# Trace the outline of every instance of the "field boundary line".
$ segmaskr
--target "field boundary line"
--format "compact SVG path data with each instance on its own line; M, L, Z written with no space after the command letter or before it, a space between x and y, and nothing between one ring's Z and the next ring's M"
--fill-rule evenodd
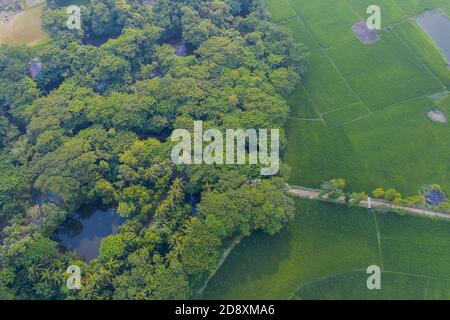
M352 123L355 122L356 122L369 117L373 114L372 113L368 113L368 114L362 116L348 121L346 121L340 124L333 126L327 126L326 125L327 129L339 128ZM326 121L325 122L326 124Z
M352 10L362 21L366 21L360 13L356 11L354 7L350 4L348 0L345 0L346 3Z
M386 26L381 29L387 31L394 29L397 25L404 23L406 21L412 20L415 17L413 16L407 16L406 18L402 19L392 23L392 24Z
M360 40L356 39L348 39L350 40L346 40L336 44L329 46L323 48L326 50L327 50L335 48L346 45L353 42L358 41Z
M395 105L407 102L418 100L422 98L429 98L430 96L426 94L424 95L422 95L409 98L402 100L397 101L390 104L377 109L372 112L374 114L384 111L389 108Z
M400 20L402 21L406 19L410 18L410 17L409 13L404 10L403 7L400 6L397 1L393 1L394 5L400 9L405 15L408 18L402 19Z
M386 30L391 27L406 20L411 18L413 16L409 16L409 15L403 8L398 5L396 1L393 1L393 3L396 7L402 11L405 17L405 18L393 21L392 22L391 24L386 24L386 26L381 28L383 29L381 30ZM368 21L359 13L358 13L351 3L347 0L345 0L346 2L361 19L363 21Z
M448 89L447 88L442 82L428 67L411 49L408 45L403 39L395 30L395 28L391 28L392 33L395 35L408 50L420 63L430 74L433 77L437 80L439 84L443 87L444 91Z
M376 216L373 210L374 209L370 209L371 213L373 217L377 234L378 243L379 255L380 255L381 269L382 271L384 268L384 261L382 253L381 240L380 231L379 233L379 228Z
M337 108L333 110L327 111L323 113L322 114L322 115L326 115L334 112L339 111L354 105L361 103L359 100L358 102L356 102L342 106Z
M288 117L288 119L290 119L302 121L315 121L322 122L322 119L318 118L306 118L292 117Z
M207 287L210 281L215 275L225 262L233 250L244 238L243 236L236 236L229 245L228 247L223 248L223 251L216 264L215 268L209 273L202 286L195 292L194 297L200 297L203 293L204 291Z
M308 99L312 104L313 105L316 112L316 114L318 114L324 125L326 128L326 124L325 121L322 116L319 109L318 108L316 104L311 97L310 93L308 91L302 82L300 82L300 84L305 92Z
M295 13L297 17L300 22L305 28L306 30L316 42L319 47L325 55L329 61L335 69L339 75L344 81L347 86L352 92L357 99L363 104L371 114L371 111L365 103L350 84L339 69L338 68L335 63L330 57L328 53L324 48L317 38L311 31L303 21L297 11L292 5L290 0L286 0L288 4Z
M366 107L370 114L372 112L365 103L360 96L355 90L343 74L339 69L335 63L331 58L328 53L327 50L322 48L322 49L330 62L338 73L342 78L347 86L352 92L355 96L355 97L359 99L359 103L360 102Z
M387 273L403 275L415 277L424 278L434 280L441 280L450 281L450 278L446 277L436 276L432 276L423 274L419 274L404 272L399 271L385 270L387 271L382 271L386 273Z
M428 294L429 290L431 286L431 280L432 280L430 276L427 281L423 298L424 300L428 300L426 298Z
M362 99L359 94L358 94L350 83L347 79L339 69L335 63L331 58L328 53L326 49L323 49L327 57L334 67L338 73L342 78L346 84L351 90L353 93L366 108L370 114L372 112L367 105Z
M272 20L273 23L277 24L277 25L286 23L292 20L296 19L296 15L292 16L287 18L285 18L281 20Z
M333 273L327 276L321 277L314 280L308 281L297 288L294 293L291 294L288 299L296 298L302 300L297 294L298 291L306 287L314 284L320 282L327 280L336 278L343 275L360 272L366 273L367 270L362 270L358 269L356 270L351 270L344 272L337 273ZM430 284L431 280L441 280L450 281L450 278L442 277L436 276L438 277L423 274L419 274L387 270L382 270L382 273L388 274L401 275L405 276L418 278L427 279L427 285L424 289L428 291Z

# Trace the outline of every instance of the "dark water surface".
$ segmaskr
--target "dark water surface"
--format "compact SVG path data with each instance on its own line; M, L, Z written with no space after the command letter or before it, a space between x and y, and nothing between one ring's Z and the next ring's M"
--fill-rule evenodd
M115 211L117 210L112 208L99 210L87 209L82 210L64 224L62 228L57 234L57 238L66 248L74 251L80 256L89 261L97 257L99 253L100 241L107 236L114 234L117 234L117 229L126 219L122 217Z
M450 18L445 15L441 10L434 10L430 11L427 11L417 17L416 21L423 31L427 33L441 50L447 61L450 65Z
M0 245L3 244L3 240L4 236L3 231L6 226L8 226L8 222L7 219L0 219Z

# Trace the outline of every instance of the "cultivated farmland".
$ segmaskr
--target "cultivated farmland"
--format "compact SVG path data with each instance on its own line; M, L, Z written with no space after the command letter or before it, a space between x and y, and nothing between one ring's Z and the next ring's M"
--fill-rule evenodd
M381 299L427 299L450 298L450 272L448 268L450 262L449 245L450 222L412 216L388 215L379 215L362 208L350 208L301 199L296 200L297 214L296 219L275 238L259 233L245 240L234 250L204 292L204 297L214 299ZM382 270L382 290L367 290L366 283L367 278L366 269L370 265L379 265Z
M317 187L321 181L337 177L345 177L351 189L369 191L375 187L393 187L404 193L416 193L420 186L427 183L436 183L441 185L450 193L450 141L450 123L439 124L430 120L426 113L434 109L450 88L450 70L442 54L432 40L415 24L414 17L426 8L441 8L448 13L450 8L448 1L403 1L385 0L376 2L382 9L382 28L379 41L368 45L361 43L351 31L352 25L366 17L365 11L370 1L349 0L339 1L288 0L277 5L277 12L285 5L287 11L294 10L295 17L286 14L280 25L290 30L295 38L308 47L311 54L303 83L290 98L292 111L289 125L289 142L285 160L292 167L291 184Z

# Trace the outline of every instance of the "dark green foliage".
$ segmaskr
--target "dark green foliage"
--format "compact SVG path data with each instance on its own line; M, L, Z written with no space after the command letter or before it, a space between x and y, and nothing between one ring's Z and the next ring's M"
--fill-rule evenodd
M218 129L257 128L280 129L283 148L286 142L284 128L289 109L284 97L293 90L301 75L304 51L289 35L268 21L262 1L226 1L157 0L149 6L146 1L102 0L82 1L82 31L69 32L62 24L67 1L51 1L44 17L44 25L53 38L50 44L30 50L23 48L0 48L0 61L8 62L8 67L3 67L0 81L12 84L0 93L0 147L5 149L5 161L0 160L0 216L14 215L5 231L4 244L0 248L0 296L7 298L78 299L185 299L190 297L208 273L214 269L222 252L224 243L236 237L246 236L257 229L274 235L293 217L293 205L285 193L285 178L282 173L277 177L261 179L258 166L175 166L169 158L173 145L167 137L174 128L192 128L194 120L204 120L205 127ZM119 233L103 239L98 258L86 263L77 260L71 252L61 252L54 240L55 232L74 210L85 204L101 204L117 207L119 214L127 218ZM66 268L73 263L82 266L82 289L70 292L64 285ZM52 196L60 203L38 202L28 206L29 190ZM34 81L27 76L28 61L34 57L42 64L42 71ZM175 56L174 41L183 37L188 46L188 56ZM199 199L199 204L189 203L191 198ZM42 91L40 98L36 83Z
M26 205L26 201L28 197L26 191L29 185L31 176L27 168L22 166L16 166L10 163L10 162L5 156L0 153L0 218L3 219L23 210Z

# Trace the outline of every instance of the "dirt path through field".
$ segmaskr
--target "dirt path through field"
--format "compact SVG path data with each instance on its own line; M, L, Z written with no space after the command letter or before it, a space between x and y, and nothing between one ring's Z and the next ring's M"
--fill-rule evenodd
M376 199L371 199L371 207L382 207L395 210L400 210L412 213L423 216L436 217L444 218L446 219L450 219L450 214L443 212L438 212L429 210L410 207L397 205L380 200ZM312 199L318 199L319 192L310 189L302 188L292 188L288 190L290 194L303 198ZM368 207L368 201L362 201L360 204L361 207ZM338 201L341 203L343 201Z

